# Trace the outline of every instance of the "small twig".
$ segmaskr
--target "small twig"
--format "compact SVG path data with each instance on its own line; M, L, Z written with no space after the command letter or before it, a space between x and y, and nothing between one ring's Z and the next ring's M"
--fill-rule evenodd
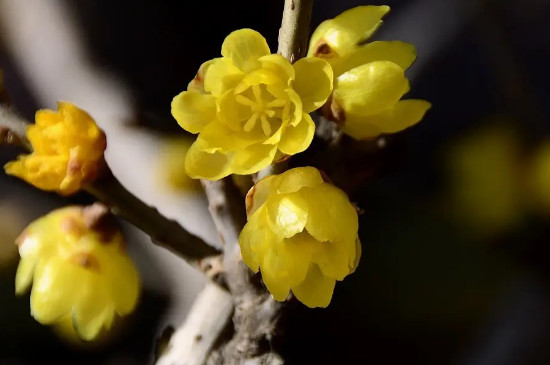
M158 365L171 365L183 363L190 365L199 365L205 363L211 350L218 338L218 334L223 331L230 320L233 312L233 302L231 296L228 292L210 281L195 300L183 325L173 334L167 348L156 363Z
M128 221L150 236L153 242L167 248L193 265L204 271L208 272L211 265L202 260L220 254L218 250L206 243L200 238L190 233L175 221L167 218L160 213L156 208L149 206L135 196L124 187L106 166L102 176L84 188L87 191L111 208L112 212Z
M313 0L285 0L282 22L279 34L279 42L278 53L293 63L305 55L307 48L311 15L313 4Z
M33 150L25 134L28 123L24 119L18 115L9 107L5 105L0 105L0 144L7 144L19 146L28 151Z
M112 211L137 227L150 236L154 242L172 251L209 276L209 270L212 266L211 261L216 259L220 252L196 236L188 232L176 222L165 217L154 208L149 206L129 192L116 178L105 163L101 177L86 186L84 189L109 206ZM29 152L33 151L32 147L26 137L25 131L28 124L24 119L18 116L8 107L0 106L0 136L8 136L1 140L8 143L19 145Z

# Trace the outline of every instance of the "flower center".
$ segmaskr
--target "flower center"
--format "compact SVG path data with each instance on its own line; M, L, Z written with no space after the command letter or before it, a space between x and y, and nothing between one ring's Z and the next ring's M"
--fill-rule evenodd
M251 116L244 122L243 129L246 132L251 132L258 123L260 125L264 135L269 136L272 132L272 123L274 118L278 113L280 108L282 108L287 104L286 100L276 98L270 93L266 89L265 85L252 85L251 88L240 94L236 95L235 100L241 104L250 107L251 112Z

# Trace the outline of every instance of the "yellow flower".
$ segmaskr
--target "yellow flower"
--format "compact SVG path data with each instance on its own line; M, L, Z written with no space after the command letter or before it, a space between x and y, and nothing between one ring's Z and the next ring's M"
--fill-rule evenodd
M86 112L67 102L58 102L58 112L50 110L38 110L35 117L36 123L27 127L26 133L34 151L29 155L21 155L17 160L4 165L6 173L16 176L43 190L50 191L55 191L63 195L69 195L76 192L86 183L95 179L104 163L103 154L106 147L106 138L103 132Z
M400 100L403 95L409 91L409 83L403 72L414 62L416 55L415 47L410 44L398 41L380 41L364 44L375 32L382 23L382 17L391 9L387 6L360 6L344 12L333 19L322 22L312 35L308 55L320 57L330 63L334 72L334 90L331 98L323 110L326 117L343 125L343 131L355 139L369 139L384 133L393 133L398 132L419 122L432 104L424 100Z
M257 32L250 29L241 29L231 33L224 41L221 52L223 57L211 60L203 64L194 80L189 84L188 89L175 97L172 102L172 114L182 128L199 136L187 153L185 161L186 170L191 177L216 180L231 174L245 175L254 173L287 155L293 155L303 151L311 144L315 127L309 113L323 105L332 91L333 74L330 66L324 61L314 57L302 58L292 65L281 55L271 54L265 39Z
M275 299L279 301L285 300L291 290L297 299L309 307L326 307L330 303L336 280L340 281L355 270L361 254L361 246L357 235L358 229L358 217L355 209L344 192L329 183L324 182L318 170L312 167L290 169L282 174L269 176L259 181L250 191L247 196L247 207L248 221L240 235L239 239L243 260L254 273L260 270L265 284Z
M189 177L182 163L193 141L191 137L185 136L184 137L172 138L166 140L161 147L159 162L158 168L159 168L158 175L163 186L168 188L173 191L201 191L201 186L199 181Z
M122 235L108 219L106 208L97 204L87 207L68 207L54 211L30 224L17 240L21 257L16 276L16 293L21 294L27 291L32 281L31 304L31 313L36 320L43 324L60 324L67 316L71 316L74 328L82 339L91 340L98 336L102 328L110 329L116 315L128 315L135 307L139 291L139 281L137 272L131 260L126 254Z

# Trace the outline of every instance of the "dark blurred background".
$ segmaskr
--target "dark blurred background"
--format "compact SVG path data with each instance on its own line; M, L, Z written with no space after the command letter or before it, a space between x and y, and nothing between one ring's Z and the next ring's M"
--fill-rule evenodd
M312 164L325 170L363 211L359 223L364 255L357 272L338 285L330 308L311 310L302 306L287 319L287 336L279 346L292 364L382 363L487 365L500 364L550 364L549 224L550 220L550 33L550 2L545 0L397 0L365 2L316 0L311 28L353 6L387 4L393 8L374 39L407 41L416 45L419 57L408 73L412 87L408 97L427 99L434 105L420 124L401 133L371 142L358 143L344 137L344 150L336 151L318 139L308 151L291 160L293 165ZM224 37L233 30L248 26L261 32L275 51L283 0L187 1L42 0L40 9L32 8L41 0L0 0L2 54L0 58L6 88L14 107L31 119L36 109L50 103L44 81L28 70L50 70L47 53L53 49L40 36L41 23L55 22L48 12L24 16L48 6L62 7L86 52L85 59L97 70L116 79L129 96L131 113L118 123L161 138L185 134L170 116L170 100L187 86L202 62L218 56ZM48 357L61 364L77 362L84 364L151 364L155 339L166 325L179 325L165 319L165 310L173 300L174 288L157 289L158 280L146 283L140 307L121 329L98 345L78 345L35 323L29 315L28 298L13 297L13 281L18 255L8 244L29 221L68 200L44 194L3 175L0 179L0 222L18 222L0 225L0 248L8 253L0 269L0 364L31 364ZM143 276L156 276L163 260L152 262L143 245L136 245L132 252ZM24 49L42 48L46 60L26 59ZM3 147L0 153L2 163L15 156L16 150ZM15 26L5 20L16 15L30 23ZM22 39L16 36L25 26L37 30ZM56 95L71 101L71 94L60 86ZM77 196L72 202L90 202L89 196ZM61 74L55 80L60 84L72 82ZM132 153L119 158L132 160ZM85 94L87 84L78 87ZM136 232L129 230L130 241Z

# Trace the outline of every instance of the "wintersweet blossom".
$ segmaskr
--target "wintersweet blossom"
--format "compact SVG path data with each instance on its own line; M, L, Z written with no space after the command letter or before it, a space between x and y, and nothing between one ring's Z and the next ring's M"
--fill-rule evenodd
M186 154L185 162L186 170L191 177L216 180L231 174L245 175L254 173L283 158L303 151L309 146L313 138L315 126L309 114L324 104L332 91L333 79L332 69L327 62L315 57L303 58L292 64L279 54L271 54L265 39L256 30L242 29L232 32L223 43L221 51L222 57L211 60L203 64L194 80L189 84L188 89L175 97L171 106L172 114L182 128L199 136Z
M419 122L432 104L424 100L400 100L409 90L409 82L405 76L404 71L409 68L416 58L416 52L413 45L399 41L378 41L364 44L375 32L382 23L383 16L391 9L387 6L359 6L344 12L333 19L324 21L314 32L311 39L308 54L327 60L332 66L334 73L334 90L331 98L323 109L325 116L343 126L343 131L354 138L361 140L375 137L383 133L393 133L398 132Z
M30 224L16 241L21 258L16 275L16 293L21 294L27 291L32 284L30 302L32 316L42 324L60 324L70 316L75 330L82 339L87 340L95 339L103 328L110 329L116 314L123 316L129 314L136 305L139 289L139 281L137 272L131 260L126 253L121 233L102 216L103 212L94 205L86 208L74 206L56 210Z
M340 281L355 270L361 254L361 248L358 236L358 215L346 194L336 187L324 181L318 170L312 167L302 167L289 170L279 175L269 176L259 181L250 191L247 196L247 207L248 221L241 233L239 239L243 260L252 271L261 273L263 281L275 300L284 301L291 290L297 299L309 307L326 307L330 303L336 280Z
M33 150L32 154L19 156L17 160L7 163L4 168L7 174L17 176L38 188L47 191L55 191L63 195L69 195L78 191L86 183L95 179L98 175L104 163L104 151L106 147L106 138L104 133L96 124L89 114L69 102L58 102L58 112L51 110L38 110L35 117L36 123L27 127L26 134L32 146Z

